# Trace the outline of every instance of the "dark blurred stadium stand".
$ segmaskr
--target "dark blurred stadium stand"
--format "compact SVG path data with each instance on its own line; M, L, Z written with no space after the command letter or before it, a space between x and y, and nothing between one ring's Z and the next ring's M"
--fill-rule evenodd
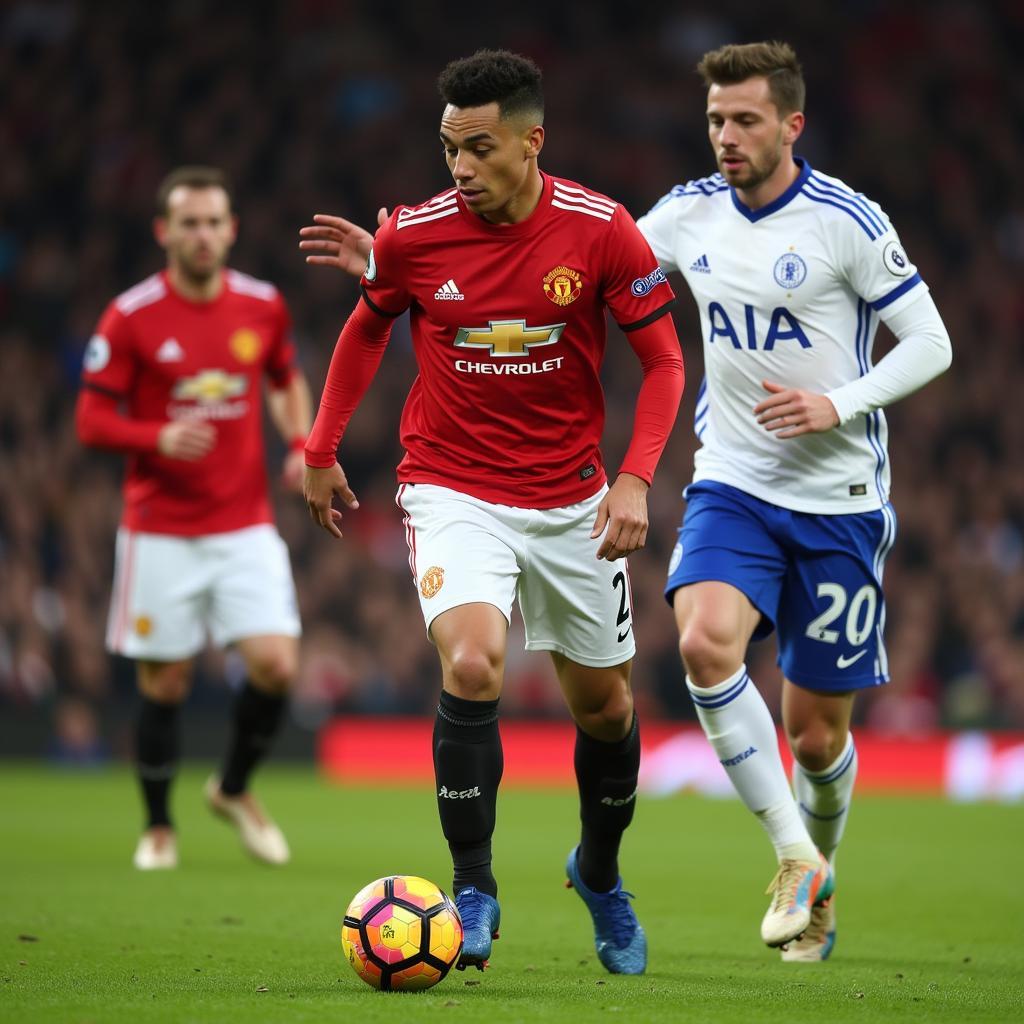
M131 705L131 667L108 662L103 637L119 503L120 460L81 451L73 436L72 411L82 350L108 299L162 265L150 232L154 186L168 169L183 162L218 163L235 179L242 231L232 264L279 284L293 309L304 364L317 395L336 334L358 293L341 274L304 266L296 234L314 211L340 211L370 226L379 205L422 201L447 185L436 129L440 109L433 82L444 62L487 44L531 54L545 69L549 135L541 166L604 191L639 216L673 184L714 170L704 131L702 89L691 69L702 52L723 42L785 37L802 57L809 86L808 128L798 153L878 200L892 217L944 314L955 347L952 371L888 413L900 535L885 572L892 685L860 702L859 719L878 729L909 734L939 726L1024 727L1024 216L1024 5L1017 3L818 3L754 11L745 2L610 4L524 2L486 10L486 31L453 4L332 2L119 4L27 1L0 4L0 753L39 747L36 737L55 733L54 753L72 758L121 744L117 723ZM380 375L348 432L342 458L363 505L340 545L312 527L299 500L279 494L279 522L293 555L306 631L296 722L311 729L332 710L412 713L432 707L439 683L434 653L424 637L393 494L398 410L413 373L406 329L400 322ZM702 368L695 309L685 294L677 315L688 368L688 397L650 498L652 525L648 549L631 560L640 653L633 674L639 704L646 715L689 717L671 615L659 593L692 463L691 411ZM523 654L514 634L504 706L509 714L560 714L561 701L544 656ZM613 468L629 433L639 368L620 334L611 333L605 459ZM236 666L213 653L204 659L192 713L221 706ZM771 641L754 649L751 668L771 698L780 685ZM88 726L98 716L104 741Z

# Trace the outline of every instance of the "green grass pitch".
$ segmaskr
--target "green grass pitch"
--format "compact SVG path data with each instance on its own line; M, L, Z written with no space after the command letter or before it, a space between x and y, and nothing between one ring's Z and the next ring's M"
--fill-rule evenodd
M502 933L487 973L452 973L441 985L423 994L382 994L362 984L342 958L338 930L349 899L360 886L385 873L419 873L448 888L451 878L430 789L339 788L305 770L267 769L258 788L291 840L293 863L280 870L246 861L230 828L209 816L201 802L202 771L185 771L174 794L182 860L179 871L142 875L129 866L139 815L133 780L125 770L79 775L0 765L0 1022L76 1024L118 1022L324 1022L517 1021L742 1022L1007 1021L1024 1019L1024 814L1019 806L959 805L923 798L859 798L838 863L838 945L832 961L823 965L783 964L759 942L758 928L774 863L766 839L736 801L717 802L690 796L641 803L622 852L625 877L650 940L650 971L639 979L608 976L595 958L588 918L576 895L562 887L564 859L577 831L574 795L568 791L507 790L501 797L495 849L503 912Z

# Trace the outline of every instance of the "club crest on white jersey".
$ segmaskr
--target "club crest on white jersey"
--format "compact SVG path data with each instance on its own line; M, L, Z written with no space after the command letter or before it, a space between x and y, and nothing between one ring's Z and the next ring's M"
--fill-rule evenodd
M773 275L776 282L781 288L792 289L799 287L807 277L807 266L804 260L794 252L788 252L779 257L774 264Z
M695 456L695 477L728 484L781 507L818 514L874 511L886 504L889 488L886 420L880 409L856 418L832 430L783 439L757 422L753 408L770 396L763 381L824 395L866 374L872 366L872 345L880 318L901 311L927 289L884 213L874 202L798 159L798 176L780 197L763 207L750 210L718 174L673 188L638 224L665 272L681 271L700 310L706 378L697 400L695 429L701 445Z

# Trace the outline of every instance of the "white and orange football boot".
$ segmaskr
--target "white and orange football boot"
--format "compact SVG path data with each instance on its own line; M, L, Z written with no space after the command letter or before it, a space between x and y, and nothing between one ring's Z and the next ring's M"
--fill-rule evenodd
M806 932L810 924L814 906L830 899L834 890L834 880L828 861L821 854L817 863L792 859L783 859L766 893L772 896L772 901L762 921L761 934L763 940L769 947L782 947L794 941Z

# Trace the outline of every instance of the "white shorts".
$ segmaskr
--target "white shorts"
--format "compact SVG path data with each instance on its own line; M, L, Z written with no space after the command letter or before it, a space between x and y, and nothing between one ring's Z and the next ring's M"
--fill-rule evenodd
M600 502L607 488L583 502L560 508L536 510L493 504L444 487L428 484L403 484L395 500L404 513L411 567L428 632L438 614L462 604L481 602L496 606L510 622L512 604L517 597L526 629L526 649L556 651L583 665L601 667L620 664L634 657L631 592L626 561L597 560L596 556L602 538L590 539Z
M236 531L193 537L143 533L121 529L117 533L115 572L107 634L108 650L137 660L174 661L192 657L205 646L208 633L219 647L250 636L300 636L301 629L287 546L271 524L261 524Z

